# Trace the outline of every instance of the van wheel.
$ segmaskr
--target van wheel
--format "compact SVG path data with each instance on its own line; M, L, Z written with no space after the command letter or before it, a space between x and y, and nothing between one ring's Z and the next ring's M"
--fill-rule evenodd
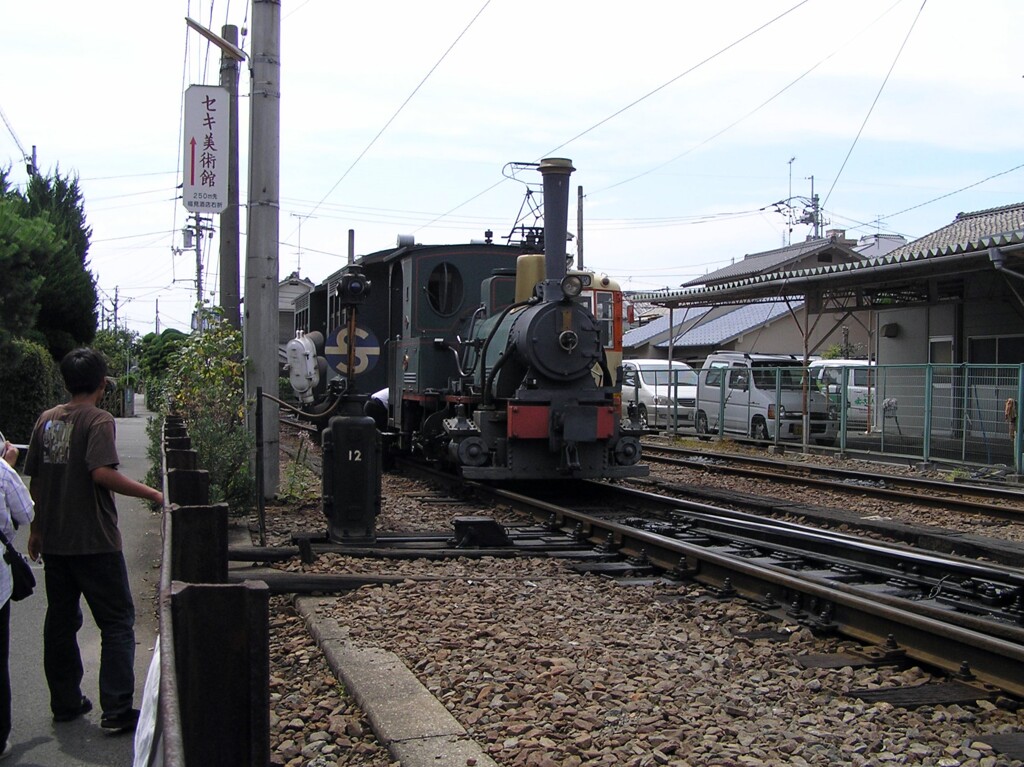
M646 429L648 428L647 409L645 405L641 403L638 407L637 415L641 428Z
M707 415L704 411L698 411L696 418L696 431L699 439L705 441L710 440Z
M751 422L750 436L752 439L760 441L769 441L769 436L766 424L763 418L757 417Z

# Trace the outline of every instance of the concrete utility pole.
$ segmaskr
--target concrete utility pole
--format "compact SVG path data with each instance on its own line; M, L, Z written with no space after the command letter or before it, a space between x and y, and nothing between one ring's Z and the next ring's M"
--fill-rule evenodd
M244 348L250 363L246 370L246 396L250 403L249 424L252 433L256 433L254 397L259 386L264 392L277 395L278 386L279 187L280 145L280 0L253 0L253 38L251 58L250 158L244 304ZM263 404L262 454L263 492L265 498L275 497L279 484L279 406L268 398Z
M194 249L196 258L196 311L192 313L195 320L198 312L203 305L202 246L203 235L208 234L211 239L213 230L210 224L212 219L203 218L200 213L194 213L190 216L191 228L187 226L182 230L184 250ZM201 323L195 323L195 329L202 329Z
M225 318L234 328L240 329L240 277L239 218L239 140L238 105L239 60L226 49L221 54L220 85L226 89L230 97L227 206L220 216L220 296ZM222 29L222 37L231 44L238 46L238 28L233 25L224 25Z

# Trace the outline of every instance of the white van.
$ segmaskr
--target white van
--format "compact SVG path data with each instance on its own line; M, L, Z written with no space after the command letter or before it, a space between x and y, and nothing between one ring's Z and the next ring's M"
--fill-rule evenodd
M735 352L715 352L706 359L699 374L696 428L698 435L717 433L733 433L765 441L775 439L777 429L780 440L802 441L804 424L804 369L802 360L792 355L776 355ZM810 439L820 444L834 444L837 434L837 421L830 416L827 398L811 383L807 385Z
M866 428L870 420L874 418L875 408L875 376L874 363L866 360L842 359L815 360L808 365L811 379L828 398L835 419L839 420L844 399L842 390L844 370L846 371L846 393L845 397L847 425L851 425Z
M697 373L686 363L661 359L635 359L623 361L622 406L622 417L628 417L630 404L637 408L637 418L644 426L659 427L674 424L680 427L693 425L696 400Z

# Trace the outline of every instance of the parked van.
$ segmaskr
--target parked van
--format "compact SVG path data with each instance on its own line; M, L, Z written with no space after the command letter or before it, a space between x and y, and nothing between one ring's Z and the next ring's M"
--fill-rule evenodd
M697 388L697 373L686 363L661 359L635 359L623 361L622 416L627 417L630 404L636 406L638 420L644 425L657 427L675 424L680 427L693 425Z
M715 352L706 359L699 374L696 425L698 436L713 433L732 433L766 441L775 439L777 428L780 440L802 440L804 424L803 400L805 391L803 361L792 355L775 355L734 352ZM837 435L837 421L830 417L827 398L811 383L807 385L810 440L822 444L833 444Z
M867 360L842 359L815 360L809 364L810 378L828 398L836 420L839 420L844 400L842 389L844 369L847 379L845 396L847 425L867 427L869 420L874 418L875 408L875 377L874 364Z

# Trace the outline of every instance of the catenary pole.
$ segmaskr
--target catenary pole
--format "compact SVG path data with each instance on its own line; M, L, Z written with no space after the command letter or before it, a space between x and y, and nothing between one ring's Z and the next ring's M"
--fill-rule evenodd
M249 361L246 374L246 391L249 404L250 432L255 433L254 401L258 387L267 392L278 392L279 182L280 152L280 0L253 0L253 36L251 60L250 157L244 308L244 349ZM264 415L262 453L263 491L265 498L276 496L279 483L279 406L269 398L263 405Z

